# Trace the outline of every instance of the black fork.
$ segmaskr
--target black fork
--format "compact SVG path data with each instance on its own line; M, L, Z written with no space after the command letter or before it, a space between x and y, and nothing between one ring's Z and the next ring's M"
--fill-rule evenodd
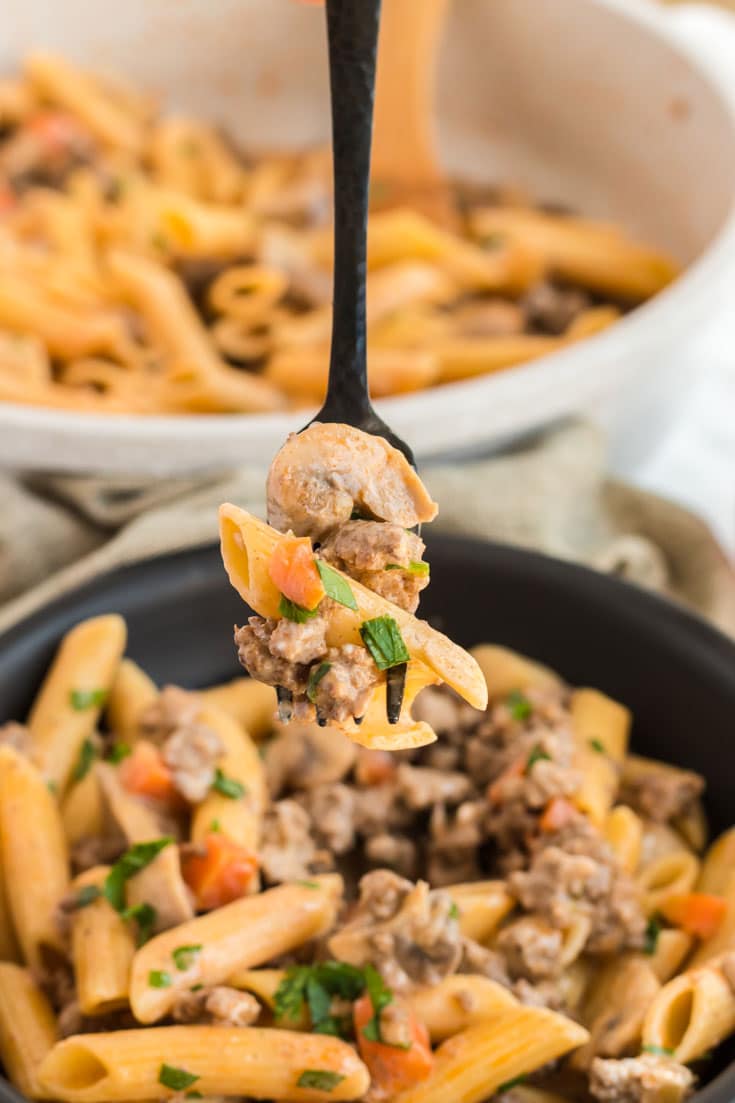
M312 421L342 423L381 437L403 453L415 468L412 450L380 418L371 404L368 387L366 349L366 298L367 234L371 148L376 66L381 0L326 0L331 97L334 187L334 278L331 352L327 392L324 405ZM390 723L398 723L405 689L406 663L387 671L387 716ZM279 695L279 709L290 710L290 702Z

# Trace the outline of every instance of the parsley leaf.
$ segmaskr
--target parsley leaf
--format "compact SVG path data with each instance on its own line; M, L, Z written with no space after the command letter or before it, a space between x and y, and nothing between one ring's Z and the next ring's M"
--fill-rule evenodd
M89 772L96 756L97 752L94 742L90 739L86 738L81 746L78 759L72 774L72 781L79 782L84 779Z
M430 567L429 563L422 561L412 561L406 566L395 563L387 563L383 570L402 570L408 573L423 577L429 576L430 572Z
M136 905L126 908L120 913L122 918L127 921L135 921L138 928L138 937L137 942L138 946L142 946L151 938L157 915L155 908L146 902L143 902Z
M296 623L305 623L317 615L318 609L313 610L309 610L293 602L289 599L282 595L279 604L279 613L285 618Z
M364 970L346 963L330 961L308 966L291 966L275 992L274 1007L276 1019L298 1019L307 1006L311 1018L313 1031L317 1033L344 1036L349 1033L350 1025L349 1016L343 1020L330 1014L332 998L336 996L351 1003L365 992L366 980Z
M317 688L320 682L333 666L328 662L322 662L318 667L314 667L310 670L307 687L307 697L313 704L315 701Z
M450 919L458 920L460 917L460 911L456 903L452 902L448 914Z
M215 776L212 784L212 788L227 798L235 800L243 797L246 792L245 786L238 780L225 775L219 767L215 771Z
M514 1087L526 1081L527 1077L527 1074L522 1074L501 1084L495 1091L499 1094L510 1090Z
M118 764L127 757L132 754L132 747L127 743L121 741L113 744L108 755L108 761L114 764Z
M221 823L219 819L213 819L209 826L209 833L222 833L222 828Z
M384 1008L388 1006L393 1000L393 992L385 986L382 976L372 965L368 964L364 968L365 984L372 1003L374 1013L372 1018L363 1029L362 1033L369 1041L383 1042L380 1031L380 1016Z
M164 1063L160 1066L159 1073L158 1082L174 1091L183 1091L199 1080L201 1076L190 1073L183 1069L168 1065Z
M642 1046L642 1051L651 1054L659 1056L673 1056L675 1052L674 1049L653 1044L646 1044Z
M90 708L100 708L105 704L108 694L106 689L80 690L75 689L70 692L70 701L72 708L76 711L84 711Z
M643 952L647 955L653 955L656 951L661 930L661 924L659 920L656 916L651 916L648 920L644 935Z
M172 983L172 979L169 973L162 970L153 970L149 972L148 979L149 986L160 989L171 987Z
M190 968L203 948L201 944L193 944L179 946L173 950L172 957L178 971L185 971Z
M520 691L517 690L510 693L506 700L506 704L510 712L513 719L521 721L527 719L531 715L533 710L532 705L528 698Z
M117 911L122 912L125 908L125 885L128 880L151 863L160 852L174 841L169 835L149 842L138 843L129 848L112 867L105 880L103 891L107 899Z
M397 623L392 616L382 616L363 622L360 628L360 634L376 665L381 670L386 670L410 660L410 655L404 641Z
M328 1092L330 1092L340 1083L345 1079L344 1075L335 1072L330 1070L307 1069L302 1072L297 1081L297 1086L307 1088Z
M87 907L102 896L102 891L96 884L91 884L83 886L79 889L76 895L72 906L72 910L78 910Z
M340 574L321 559L314 559L327 596L339 603L357 612L358 607L353 593L348 583Z
M588 740L590 748L596 752L600 754L606 754L606 749L604 744L598 737L593 737Z
M524 771L527 776L531 771L536 762L544 760L551 760L551 756L543 750L540 744L535 744L530 753Z
M298 885L310 889L317 890L321 887L318 882L306 880L300 880L295 882Z

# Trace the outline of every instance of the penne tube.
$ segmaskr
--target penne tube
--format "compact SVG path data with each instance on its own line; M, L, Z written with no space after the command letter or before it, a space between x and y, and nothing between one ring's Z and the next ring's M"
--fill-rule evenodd
M591 821L599 826L604 824L615 798L619 784L620 770L626 753L632 715L627 708L596 690L590 689L578 689L572 694L570 708L575 748L574 761L581 778L581 784L573 798L578 808L590 817Z
M103 799L98 777L94 770L90 770L82 780L71 787L62 802L61 807L62 822L67 841L72 846L82 839L104 834L105 825L105 812Z
M514 691L523 691L531 689L553 689L561 687L562 683L557 674L550 669L510 649L498 645L482 644L471 649L470 653L479 665L486 682L490 702L495 703L504 698Z
M141 715L145 709L155 702L158 696L158 688L151 678L131 659L123 657L111 687L106 709L106 716L110 729L117 738L124 742L133 743L139 736L138 722Z
M506 889L504 881L491 881L465 883L447 886L446 890L451 896L459 911L459 923L461 931L464 936L482 944L487 944L503 921L515 906L515 900Z
M687 893L691 891L697 879L699 871L699 862L689 851L680 850L666 855L644 866L637 875L636 881L642 896L643 909L647 915L654 915L668 897Z
M48 1094L41 1087L38 1075L40 1064L57 1041L56 1021L49 1000L33 980L30 970L5 962L0 962L0 1060L7 1076L22 1095L34 1099L48 1098Z
M258 969L242 969L230 975L227 981L229 986L248 991L255 995L272 1010L275 1008L275 995L280 985L286 976L286 969L260 968ZM308 1029L308 1026L304 1023L298 1029Z
M442 1044L436 1052L434 1071L428 1079L396 1095L394 1103L480 1103L491 1096L501 1085L535 1070L586 1042L589 1036L586 1030L571 1020L545 1009L519 1006L505 1009L495 1017L461 1032Z
M29 716L28 725L31 735L33 760L47 780L55 784L59 796L63 796L85 740L92 736L117 671L126 641L126 627L122 617L110 614L81 622L66 634L39 691Z
M373 397L381 397L418 390L431 385L439 379L439 366L437 356L433 349L378 347L372 345L368 353L368 365L370 392ZM326 346L318 348L288 349L277 352L267 363L265 371L266 378L290 395L315 401L323 398L326 389L329 367L329 352Z
M130 927L102 894L90 903L73 911L71 929L71 956L74 969L77 998L82 1012L88 1016L102 1015L127 1005L130 971L136 945ZM72 887L77 891L92 886L101 889L109 872L108 867L95 867L76 878Z
M735 827L732 827L719 836L712 844L704 855L696 888L698 892L725 895L735 874Z
M726 951L735 950L735 870L733 870L727 883L720 893L726 903L726 909L724 917L719 927L711 937L704 939L696 950L690 962L690 966L700 966L717 957Z
M466 1029L483 1021L503 1014L506 1009L518 1006L518 1002L508 989L484 976L474 975L452 975L431 986L415 988L405 997L413 1013L427 1028L432 1044L438 1044Z
M685 812L672 820L672 825L690 847L697 853L701 854L706 849L709 832L707 818L702 801L697 798Z
M241 676L227 683L198 691L199 696L206 706L210 706L225 712L237 721L253 740L259 741L271 733L273 729L276 710L276 697L274 688L249 677Z
M604 823L604 835L616 856L621 866L629 873L635 873L639 865L641 856L643 832L643 824L640 818L632 809L625 805L618 805L610 811Z
M8 888L5 882L2 866L2 847L0 842L0 962L20 962L20 949L15 932L10 906Z
M511 336L469 337L456 336L444 339L435 344L433 349L438 361L438 376L442 383L456 382L490 374L552 354L564 346L563 338L534 334L520 334Z
M210 305L215 312L253 323L261 322L271 312L288 289L288 279L280 270L260 265L237 265L227 269L218 276L209 287L208 296Z
M246 897L158 935L136 953L131 977L130 1002L135 1017L142 1023L154 1022L169 1013L179 995L189 990L193 984L217 985L225 982L230 976L271 960L328 931L334 924L343 889L342 878L336 874L315 878L316 888L292 884L280 886L254 896ZM172 953L182 945L202 946L187 971L172 969ZM150 987L149 976L155 970L171 971L172 984L165 988Z
M234 203L242 198L247 175L237 158L214 128L205 125L194 119L175 117L161 120L152 129L149 148L154 176L161 184L201 199L219 203Z
M40 969L48 957L64 953L63 941L54 920L55 908L68 889L69 873L67 848L58 805L39 771L24 757L8 746L0 747L0 863L7 888L14 928L26 962L33 969Z
M612 961L599 972L593 983L592 994L584 1011L584 1021L590 1032L590 1040L570 1057L571 1066L578 1069L588 1069L594 1057L620 1057L639 1048L645 1014L661 988L661 984L650 964L642 955L630 954Z
M703 1056L735 1030L735 993L715 960L703 966L690 969L669 981L660 991L646 1014L643 1030L643 1041L645 1045L664 1049L671 1052L674 1059L682 1063L687 1063Z
M118 210L113 234L121 243L147 253L153 249L161 260L169 260L171 256L182 258L236 258L252 250L253 244L254 224L251 214L239 206L226 206L202 201L174 190L154 186L136 179L126 189Z
M367 1091L371 1077L351 1045L335 1037L249 1027L234 1028L194 1025L80 1035L58 1043L47 1056L40 1069L41 1082L55 1099L68 1103L125 1103L129 1100L170 1098L161 1087L166 1067L195 1076L196 1091L204 1096L228 1096L290 1101L357 1100ZM329 1092L299 1086L300 1077L309 1069L334 1074L335 1081Z
M679 972L694 943L694 938L686 932L677 928L666 928L659 931L654 952L648 959L651 967L657 978L662 984L666 982Z
M663 857L688 849L687 845L679 834L667 824L657 823L651 820L643 819L643 833L641 843L641 855L639 867L642 868Z
M257 747L238 722L225 712L210 706L203 709L198 715L198 722L215 732L224 749L224 755L217 763L225 777L241 784L244 790L242 797L232 799L213 789L194 810L191 825L191 840L196 843L205 840L215 822L223 834L255 853L259 845L262 819L268 800L268 795L263 764Z

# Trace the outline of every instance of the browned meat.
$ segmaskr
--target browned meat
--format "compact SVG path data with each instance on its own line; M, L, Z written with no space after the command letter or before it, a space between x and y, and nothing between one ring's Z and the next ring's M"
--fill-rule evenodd
M269 651L276 657L295 664L310 664L326 655L327 647L325 635L326 621L322 616L316 616L303 623L296 623L285 618L277 621L268 641Z
M267 810L264 817L262 840L260 850L260 863L264 874L270 882L280 882L307 879L317 867L324 868L329 866L329 855L318 851L311 833L311 820L306 810L294 800L281 800Z
M328 721L342 723L353 717L363 716L372 692L380 678L379 672L367 649L358 645L346 644L338 648L330 648L325 659L330 667L318 683L313 697L317 712Z
M469 302L455 310L455 318L458 329L463 335L477 337L488 337L507 336L522 333L525 321L524 314L518 304L499 298L484 298Z
M695 1079L690 1070L672 1059L649 1054L619 1060L595 1058L591 1066L590 1091L602 1103L678 1103L689 1095L693 1088Z
M60 1037L64 1038L80 1034L115 1031L134 1028L139 1025L129 1010L122 1009L101 1015L89 1016L84 1016L76 999L72 999L60 1010L57 1021L57 1029Z
M471 783L468 777L461 773L445 773L431 768L413 767L404 763L399 766L397 773L397 788L406 805L413 810L425 809L441 802L453 804L459 803L470 793Z
M428 874L431 884L440 886L475 879L480 875L477 860L477 850L484 837L483 824L485 813L485 803L476 801L466 801L451 814L443 804L436 804L432 811L430 822L430 834L427 854Z
M462 943L462 955L458 972L466 974L480 974L506 987L511 988L511 982L507 972L505 960L497 951L491 950L468 938L463 938Z
M267 743L264 750L264 760L269 789L274 797L289 789L310 789L321 785L340 781L348 774L356 759L358 747L341 733L329 728L322 728L315 724L305 725L291 723L282 726L277 737Z
M115 861L123 852L127 848L123 834L116 833L102 836L88 836L80 838L71 848L71 860L74 871L80 873L99 865L105 865Z
M48 112L46 126L51 129L53 141L45 140L37 129L30 127L20 128L0 146L0 176L11 182L15 190L22 192L32 186L60 188L72 170L90 162L94 153L94 144L91 136L75 118L62 112Z
M255 997L249 993L225 986L214 986L184 993L177 999L172 1012L174 1020L181 1023L202 1023L209 1022L219 1025L231 1027L246 1027L253 1024L259 1018L261 1006Z
M355 918L330 939L329 948L336 958L357 965L371 963L380 971L388 985L397 990L405 989L414 984L433 984L456 971L462 957L462 940L450 895L440 890L430 891L427 883L420 881L415 885L386 870L377 870L365 875L360 882L360 899Z
M410 839L403 836L381 833L368 838L365 843L365 856L372 865L387 868L404 877L415 877L418 866L418 855L416 844Z
M415 719L427 722L440 736L448 736L478 723L483 714L463 702L452 690L445 686L437 687L430 686L421 691L417 697L412 711Z
M644 816L656 822L663 823L675 818L685 812L688 806L702 794L704 787L704 779L699 775L691 771L681 770L670 770L664 767L660 770L653 769L647 770L634 778L625 781L621 790L621 800L628 804Z
M300 802L307 811L311 819L312 829L319 843L335 855L344 854L355 845L354 812L354 789L342 784L327 784L312 789L300 798Z
M144 710L139 719L139 728L141 736L155 743L163 743L175 730L195 723L201 704L196 695L175 686L169 685L163 688L154 702Z
M558 975L563 968L562 956L563 946L562 932L538 916L528 916L514 921L502 930L495 943L497 949L505 958L510 975L515 978L525 978L533 981Z
M235 643L237 647L239 661L252 677L268 685L281 686L298 695L305 695L308 683L309 666L300 664L295 664L273 654L269 646L272 633L278 622L253 616L249 618L248 625L235 629Z
M410 827L414 816L399 797L396 785L390 781L384 784L356 790L355 795L355 827L359 834L365 837L369 837L389 831L397 831Z
M215 777L215 771L217 763L224 753L224 748L216 732L202 724L190 723L177 729L167 739L163 748L164 761L171 771L173 783L180 794L190 803L197 803L204 799L210 789Z
M375 592L413 613L418 606L420 592L429 584L428 568L425 573L410 565L421 563L425 546L420 537L395 524L370 521L348 521L329 535L321 545L320 555L329 562Z
M0 726L0 746L8 746L22 754L27 756L30 751L30 732L26 726L13 722L8 722Z
M559 335L565 332L569 326L590 304L589 298L582 290L562 287L545 281L538 284L527 293L522 302L526 317L526 321L529 328L554 335Z

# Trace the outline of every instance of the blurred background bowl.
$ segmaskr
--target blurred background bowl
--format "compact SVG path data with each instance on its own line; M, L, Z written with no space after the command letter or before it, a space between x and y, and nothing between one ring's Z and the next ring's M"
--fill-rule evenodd
M575 411L591 412L611 430L617 469L631 470L662 435L683 403L698 366L698 344L717 322L735 327L732 311L721 310L735 277L735 78L708 58L712 16L720 15L735 59L735 33L721 14L701 8L684 13L641 0L454 0L440 63L437 104L442 158L448 172L481 181L516 184L539 199L615 220L677 256L687 266L683 276L661 294L598 336L522 367L381 402L381 411L398 433L411 441L418 458L494 448ZM292 149L326 142L330 136L324 22L313 9L281 0L133 0L103 12L94 0L8 0L0 53L1 69L12 70L28 50L42 45L83 64L119 73L162 94L167 104L217 120L247 146ZM25 468L157 475L190 474L267 461L289 430L302 426L306 414L169 417L97 416L2 404L0 408L0 464Z

